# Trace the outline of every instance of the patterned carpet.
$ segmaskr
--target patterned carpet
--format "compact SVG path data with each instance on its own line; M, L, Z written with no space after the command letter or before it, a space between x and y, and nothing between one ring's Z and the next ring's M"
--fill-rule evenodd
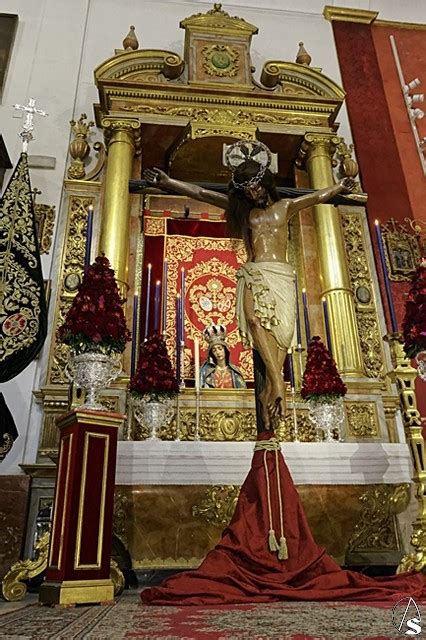
M404 637L404 629L400 634L392 624L392 602L381 607L355 604L304 602L255 605L240 605L217 607L147 607L140 604L139 593L134 591L124 595L111 605L97 606L83 606L61 609L30 605L16 611L0 615L0 640L105 640L109 639L174 640L330 640L394 639Z

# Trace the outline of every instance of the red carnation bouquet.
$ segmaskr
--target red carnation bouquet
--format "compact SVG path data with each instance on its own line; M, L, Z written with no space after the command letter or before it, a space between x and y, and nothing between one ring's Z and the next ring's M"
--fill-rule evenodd
M404 350L408 358L413 358L422 351L426 351L426 258L423 258L422 262L413 276L412 283L405 309L405 316L403 324Z
M329 403L346 394L347 389L340 376L337 369L336 364L328 350L318 336L314 336L311 340L308 347L306 368L304 372L301 392L301 396L308 401L313 401L319 403Z
M154 334L144 343L141 349L137 370L130 380L130 392L133 397L139 398L145 395L150 395L151 400L157 401L165 397L174 397L179 391L179 386L170 360L165 342L162 336L158 334Z
M130 339L130 333L126 326L125 318L122 304L114 274L106 257L102 255L97 257L94 263L87 269L71 307L66 316L64 324L58 329L58 337L60 341L70 346L76 355L93 351L109 355L123 352L127 343Z

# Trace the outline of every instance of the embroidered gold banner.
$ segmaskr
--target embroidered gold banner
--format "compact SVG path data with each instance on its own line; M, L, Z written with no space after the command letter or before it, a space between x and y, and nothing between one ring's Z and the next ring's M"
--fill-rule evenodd
M47 329L47 314L43 280L36 231L30 180L26 153L22 153L14 172L0 201L0 382L4 382L18 375L34 358L40 350L45 340Z

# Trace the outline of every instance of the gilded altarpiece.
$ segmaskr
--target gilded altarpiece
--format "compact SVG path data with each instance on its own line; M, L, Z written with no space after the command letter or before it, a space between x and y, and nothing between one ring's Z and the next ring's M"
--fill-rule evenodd
M126 316L131 327L133 295L143 293L137 322L139 341L144 338L144 270L150 261L160 277L164 256L168 259L171 286L168 294L166 334L169 351L174 355L174 298L181 265L187 274L185 377L191 385L193 374L192 338L211 321L227 323L234 360L250 380L253 375L248 351L242 353L233 315L236 271L245 253L223 234L202 231L204 225L223 226L217 215L203 220L197 203L191 203L189 220L183 220L183 206L179 215L163 214L170 207L157 203L153 214L152 197L144 206L141 195L129 195L129 179L140 179L143 167L159 166L178 179L226 183L230 177L222 163L222 146L239 138L262 140L278 155L279 174L286 184L296 184L294 160L300 155L304 185L319 188L333 183L334 152L341 139L337 134L336 117L344 99L343 89L317 69L297 62L265 61L259 82L253 79L250 61L251 40L258 28L241 19L231 17L219 6L184 20L185 56L161 49L120 51L94 69L100 102L94 106L96 125L105 135L107 157L104 171L104 156L83 179L67 179L62 213L62 253L55 286L56 302L46 383L36 394L44 406L44 423L39 450L39 474L44 463L50 474L57 443L55 419L70 403L66 374L67 350L55 341L56 329L61 324L82 277L85 239L89 204L97 211L93 240L96 250L110 256L120 284L127 293ZM327 233L320 220L316 227L296 221L297 237L310 236L321 255L313 257L291 239L290 253L302 282L308 271L320 274L325 265L345 282L345 308L335 291L326 291L334 315L349 314L352 329L336 337L339 347L344 340L355 345L362 361L350 362L339 356L338 364L349 390L346 408L345 437L351 442L400 442L396 422L398 398L385 375L390 365L382 343L379 301L372 283L375 278L372 256L366 239L365 214L356 207L341 208L332 231L348 257L333 265L334 255L326 255ZM217 540L239 489L230 483L224 488L165 486L120 487L126 498L126 537L136 567L195 566ZM341 562L363 507L364 486L305 486L300 489L316 539L327 546L331 533L323 523L335 521L343 534L331 542L330 550ZM254 440L256 431L252 390L222 396L214 391L202 397L200 431L201 439L239 441ZM188 387L181 396L180 439L193 439L196 412L194 392ZM125 408L130 360L128 352L123 358L124 374L105 395L113 407ZM295 398L299 441L313 443L317 436L299 395ZM290 413L277 429L280 439L288 441L295 439L294 419ZM138 440L148 435L133 425L130 414L125 437ZM70 154L84 176L87 148ZM160 437L170 441L176 438L176 417L168 429L160 430ZM399 540L386 536L385 551L399 552ZM313 323L315 332L324 335L323 318L316 312ZM199 225L201 233L182 234L184 225ZM299 386L306 350L305 339L297 373ZM309 300L313 308L321 309L321 291ZM391 531L395 523L395 510L385 513ZM182 521L185 537L172 527ZM339 505L350 502L347 518ZM216 507L224 514L210 517ZM157 254L150 258L149 251L156 246Z

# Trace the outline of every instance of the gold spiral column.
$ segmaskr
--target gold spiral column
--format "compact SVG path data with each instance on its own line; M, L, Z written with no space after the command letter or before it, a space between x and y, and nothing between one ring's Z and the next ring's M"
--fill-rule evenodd
M362 355L359 340L354 301L347 264L344 241L338 209L332 205L322 204L314 206L314 220L318 245L322 294L327 301L330 320L333 354L339 369L345 375L364 376ZM341 139L334 135L307 133L300 149L300 158L305 161L312 189L323 189L334 184L332 165L332 158Z
M104 202L101 222L99 246L99 253L103 252L110 262L120 287L123 291L127 278L129 243L129 223L130 209L129 180L132 175L133 160L135 153L139 152L140 138L140 122L135 119L120 119L104 118L101 124L104 129L105 139L108 155L105 182Z

